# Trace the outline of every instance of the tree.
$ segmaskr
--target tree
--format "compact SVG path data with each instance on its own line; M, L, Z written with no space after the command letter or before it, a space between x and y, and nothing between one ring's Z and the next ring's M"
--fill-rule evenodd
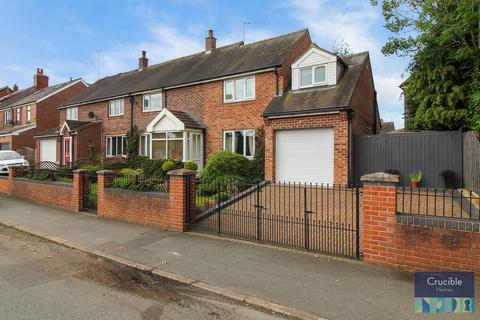
M130 163L131 162L138 156L139 152L140 131L137 126L133 126L126 134L126 138L127 146L126 144L127 158Z
M408 69L410 76L406 83L406 101L409 111L408 128L414 130L445 130L461 128L480 130L480 0L383 0L382 5L382 12L386 22L384 27L394 34L381 49L385 55L409 56L411 60ZM378 0L370 0L373 5L378 5Z
M351 55L352 54L350 46L345 40L341 39L342 40L336 40L333 46L332 51L341 57L347 57Z

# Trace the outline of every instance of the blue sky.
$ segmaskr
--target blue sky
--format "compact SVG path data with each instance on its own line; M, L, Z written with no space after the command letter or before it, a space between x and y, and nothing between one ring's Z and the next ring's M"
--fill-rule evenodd
M208 29L213 29L219 46L243 39L243 22L248 21L246 32L246 43L309 27L313 41L325 49L332 49L336 41L346 41L354 51L370 51L381 115L386 121L395 121L397 128L403 126L401 92L399 88L408 60L392 56L386 57L379 51L389 35L382 26L384 22L379 8L372 7L367 0L348 1L304 0L264 1L209 1L205 0L149 1L52 1L14 1L0 0L0 25L2 32L2 49L0 53L0 86L16 83L22 88L31 85L33 72L38 66L45 69L51 84L82 76L88 83L97 80L97 50L100 50L100 76L103 77L136 68L141 50L146 50L151 64L203 50L204 38Z

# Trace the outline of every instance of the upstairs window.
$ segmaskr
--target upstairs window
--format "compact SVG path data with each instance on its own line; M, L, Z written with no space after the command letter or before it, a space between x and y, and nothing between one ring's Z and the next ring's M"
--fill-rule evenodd
M123 98L121 99L117 99L109 101L109 116L119 116L124 114L124 100Z
M326 66L316 66L312 67L304 68L300 69L299 86L302 87L307 87L319 85L323 85L327 83L326 72Z
M240 130L236 131L224 131L224 150L230 151L241 154L250 159L252 159L254 155L255 137L255 130Z
M78 120L78 107L71 107L66 109L66 120Z
M247 77L229 80L224 80L224 102L231 102L249 100L255 99L255 76L250 76L252 77Z
M143 96L143 111L146 112L153 111L157 111L162 109L162 94L161 92L159 93L155 93L147 94Z
M31 119L31 106L27 106L26 111L26 119L27 123L30 123Z
M4 113L4 125L6 126L10 124L12 120L12 110L5 110Z
M20 124L21 122L21 108L16 108L15 110L16 120L16 124Z

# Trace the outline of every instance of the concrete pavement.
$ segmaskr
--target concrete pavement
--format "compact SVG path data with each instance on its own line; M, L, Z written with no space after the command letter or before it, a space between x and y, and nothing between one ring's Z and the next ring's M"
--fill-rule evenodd
M74 213L62 210L44 207L21 200L0 195L0 222L18 225L76 243L109 254L134 261L153 268L217 286L229 290L242 293L308 312L329 319L418 319L422 317L413 313L413 275L388 269L366 265L360 262L325 257L288 250L219 239L191 234L179 234L148 227L101 219L90 215ZM441 317L456 319L475 319L475 314L461 317Z

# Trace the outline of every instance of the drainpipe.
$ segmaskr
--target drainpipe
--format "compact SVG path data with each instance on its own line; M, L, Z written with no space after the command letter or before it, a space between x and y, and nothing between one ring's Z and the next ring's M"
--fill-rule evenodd
M348 185L352 185L356 182L354 182L354 177L353 158L354 154L353 149L354 145L353 140L354 139L352 130L352 126L353 112L351 111L349 112L348 113L348 135L349 139L348 146L349 149L348 154L349 154L348 167L349 171L348 178L349 181L347 183Z
M274 68L275 80L275 96L278 96L279 94L279 75L277 69L277 67Z

